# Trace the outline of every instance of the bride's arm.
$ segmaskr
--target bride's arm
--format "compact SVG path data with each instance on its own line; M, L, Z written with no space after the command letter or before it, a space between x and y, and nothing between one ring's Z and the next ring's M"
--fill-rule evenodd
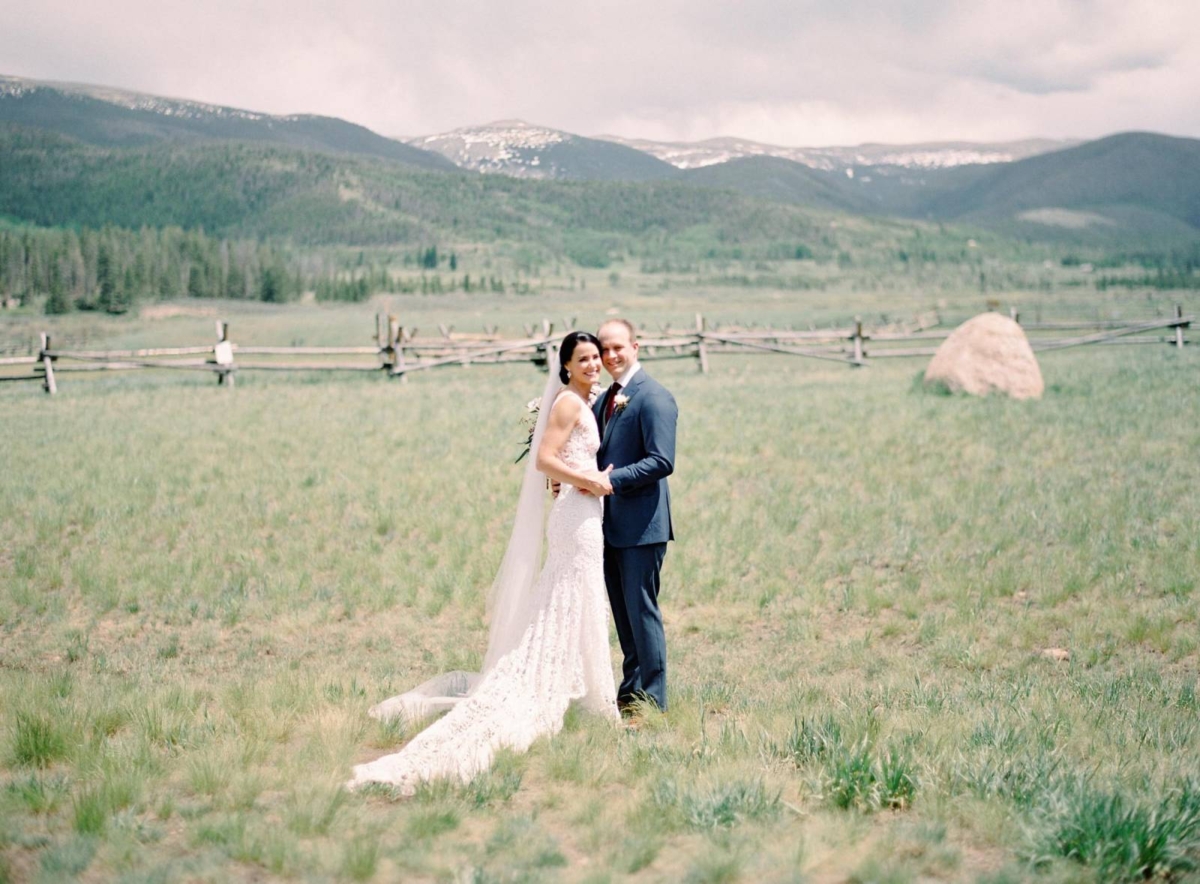
M611 487L607 480L607 470L604 474L597 470L576 470L563 461L560 455L584 407L580 399L572 394L559 397L554 403L536 455L536 469L554 480L575 486L598 496L611 493Z

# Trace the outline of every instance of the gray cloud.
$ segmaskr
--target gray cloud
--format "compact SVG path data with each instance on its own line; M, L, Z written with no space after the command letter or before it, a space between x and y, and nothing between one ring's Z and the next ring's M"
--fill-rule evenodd
M8 0L0 40L0 73L98 83L279 113L310 112L341 116L393 136L422 134L500 118L517 117L578 132L681 139L728 134L792 144L1099 135L1135 127L1200 137L1200 8L1188 0L1019 0L962 4L928 0L778 0L558 3L542 0L442 3L429 0L343 0L337 6L291 0L210 0L205 4L136 0Z

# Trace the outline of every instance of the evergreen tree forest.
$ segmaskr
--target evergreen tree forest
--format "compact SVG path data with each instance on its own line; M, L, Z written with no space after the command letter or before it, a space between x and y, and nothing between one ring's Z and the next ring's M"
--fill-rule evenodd
M122 314L141 301L184 297L253 299L282 302L296 296L301 281L284 250L268 244L212 238L199 231L187 231L174 227L131 231L109 226L98 230L15 228L0 228L0 296L25 304L44 298L44 310L50 314L77 310L94 310Z
M318 300L362 301L377 292L417 292L435 294L460 289L503 292L506 286L500 278L463 275L444 279L438 272L398 278L389 265L336 256L331 252L307 249L301 253L289 246L252 240L232 240L174 227L133 231L107 225L100 229L46 228L0 225L0 299L40 307L47 313L59 314L77 310L122 314L141 302L183 298L224 298L280 302L292 301L303 292L313 292ZM435 272L442 266L457 269L456 255L440 260L435 245L402 255L402 264Z

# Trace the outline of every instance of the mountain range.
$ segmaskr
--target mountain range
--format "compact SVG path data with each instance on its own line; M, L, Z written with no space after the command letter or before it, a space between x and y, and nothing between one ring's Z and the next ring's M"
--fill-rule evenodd
M898 169L944 169L964 165L1006 163L1076 145L1078 140L1029 139L1001 143L935 142L906 145L868 144L843 147L787 147L728 137L693 142L661 142L607 135L590 138L517 120L506 120L484 125L466 127L439 134L407 139L410 145L441 154L461 168L520 177L582 179L621 177L630 180L672 177L673 170L693 170L749 157L775 157L823 171L844 173L857 167L886 167ZM647 156L661 162L648 163Z
M645 151L612 141L587 138L566 132L533 125L519 120L506 120L409 140L408 144L444 157L460 168L486 173L506 174L513 177L588 180L662 180L674 177L677 167Z
M686 144L588 137L510 120L402 141L335 118L308 115L279 116L93 86L0 78L0 214L41 223L187 223L252 232L288 232L278 216L284 206L313 208L347 242L360 235L405 237L444 223L461 230L479 226L471 211L508 230L524 211L529 219L542 216L536 202L619 197L626 210L654 215L647 193L719 212L734 202L678 196L694 190L717 191L754 201L828 212L956 222L1032 239L1064 239L1108 244L1128 240L1194 240L1200 236L1200 140L1131 132L1083 143L1042 139L987 144L962 142L822 148L788 148L729 138ZM487 172L488 186L456 181L469 172ZM584 191L539 187L539 182L576 182ZM458 205L434 206L431 193L452 194ZM411 177L431 174L456 180L434 185ZM622 185L616 190L597 190L605 182Z
M438 155L377 134L364 127L335 118L312 115L281 116L81 84L63 84L0 76L0 121L57 132L96 146L123 148L141 147L161 142L190 143L231 140L288 146L303 149L380 157L424 169L450 171L455 165Z
M946 168L960 165L1005 163L1079 144L1079 140L1030 139L996 143L960 142L934 142L905 145L870 144L842 147L787 147L728 137L713 138L697 142L662 142L605 135L599 138L640 150L683 169L692 169L726 162L744 157L763 156L783 158L814 168L830 171L840 171L857 166L892 166L904 168Z

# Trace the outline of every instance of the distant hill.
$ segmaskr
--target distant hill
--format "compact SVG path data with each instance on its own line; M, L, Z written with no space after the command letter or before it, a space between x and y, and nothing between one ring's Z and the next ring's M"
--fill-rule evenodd
M440 154L461 168L480 172L504 174L512 177L569 180L667 180L679 174L675 167L642 151L608 141L592 139L515 120L506 120L408 140L411 145Z
M67 135L93 145L108 147L139 147L160 142L193 143L204 141L231 140L271 144L322 151L384 158L422 169L450 171L456 167L438 155L377 134L361 126L338 119L311 115L280 116L85 85L57 84L0 76L0 121Z
M0 216L51 226L184 227L232 237L276 237L309 244L338 243L369 245L406 243L510 241L566 255L581 264L604 267L610 253L654 248L680 254L728 254L746 244L778 243L793 249L802 242L819 247L825 223L800 207L752 199L730 191L695 187L677 182L574 182L518 179L500 175L439 174L414 170L391 161L240 142L158 143L138 148L102 148L50 132L0 124Z
M923 201L919 213L935 218L976 222L1033 235L1056 226L1064 231L1089 229L1100 236L1110 232L1169 233L1200 232L1200 140L1145 133L1125 133L1000 167L988 168L951 182Z
M724 163L746 157L762 156L783 158L815 169L840 171L858 166L893 166L904 169L939 169L967 165L1005 163L1079 144L1078 140L1032 139L1004 142L933 142L909 144L865 144L853 146L813 147L787 147L731 137L714 138L696 142L662 142L604 135L596 137L643 151L683 169L693 169Z
M748 157L685 171L683 180L697 186L728 188L743 194L842 212L970 224L1029 239L1121 244L1132 239L1148 243L1158 236L1174 240L1200 237L1200 140L1145 133L1126 133L1008 163L917 169L889 165L849 167L841 173L827 172L777 157Z
M1010 161L954 163L975 156L962 145L944 145L925 158L917 146L861 146L828 160L831 169L760 153L682 169L628 146L510 121L400 143L341 120L310 116L281 117L87 86L66 86L0 77L0 215L45 225L181 226L230 235L287 237L302 243L384 243L456 240L532 242L598 267L633 240L686 237L671 248L734 252L738 243L816 239L814 212L955 222L1029 240L1054 240L1139 247L1200 238L1200 140L1132 132L1054 151L1046 141L1010 143L1012 150L1048 151ZM749 150L753 142L728 141L721 149ZM460 168L504 174L465 175Z
M871 201L858 193L844 175L811 168L798 162L771 156L747 156L712 165L687 170L680 180L695 186L729 189L748 196L835 211L859 214L876 210Z

